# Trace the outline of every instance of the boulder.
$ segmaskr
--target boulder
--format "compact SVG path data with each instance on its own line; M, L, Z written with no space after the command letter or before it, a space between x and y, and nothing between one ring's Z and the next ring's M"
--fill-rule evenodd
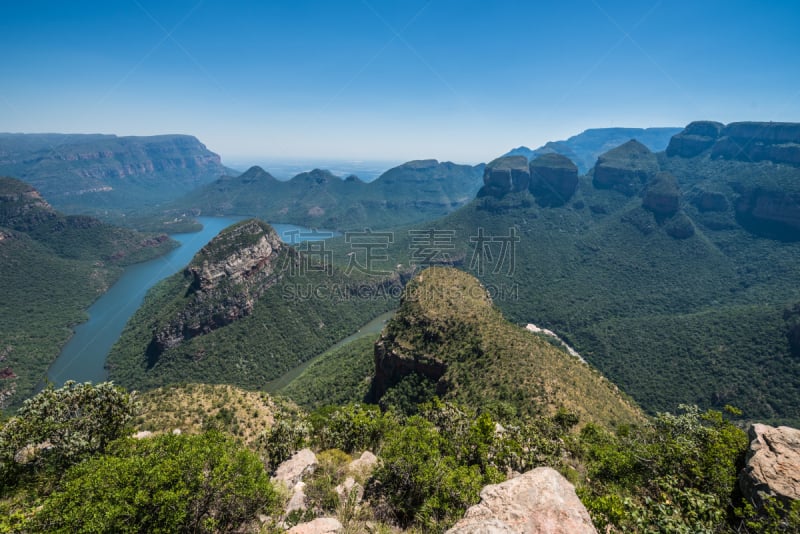
M657 158L648 148L635 140L631 140L618 147L607 152L599 157L594 167L593 184L597 189L612 189L631 197L640 192L643 185L652 179L659 170Z
M481 501L467 510L464 517L449 530L448 534L485 533L505 533L532 534L536 533L567 534L596 533L588 512L576 495L574 487L565 478L552 468L541 467L499 484L486 486L481 492Z
M378 459L371 451L364 451L359 458L354 460L348 464L347 471L357 477L364 479L368 478L372 473L378 463Z
M658 215L672 215L676 213L680 207L681 193L676 179L671 173L665 172L659 172L647 185L642 203L643 207Z
M516 191L522 191L528 188L530 181L530 173L527 159L523 156L505 156L494 160L487 165L484 170L484 186L483 193L498 197L499 198L509 192Z
M542 155L531 161L529 165L530 177L530 191L535 196L537 203L543 206L562 206L572 197L578 187L578 168L568 157L559 154L552 153Z
M762 424L753 424L749 431L751 441L747 454L745 467L739 475L739 483L744 496L760 508L767 496L775 498L787 506L800 498L800 430L788 427L774 427Z
M272 479L273 482L282 482L291 490L302 481L303 477L313 472L316 468L318 464L316 456L310 449L306 448L297 452L290 458L279 465Z
M692 158L712 147L719 137L724 126L723 124L717 122L707 121L697 121L691 123L681 132L672 137L666 151L667 157L675 157Z
M287 531L288 534L333 534L339 532L343 527L341 523L335 518L318 518L309 522L296 525Z

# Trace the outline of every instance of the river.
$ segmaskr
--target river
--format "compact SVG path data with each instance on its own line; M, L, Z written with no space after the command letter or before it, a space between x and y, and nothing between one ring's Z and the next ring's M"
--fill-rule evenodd
M223 229L245 217L199 217L199 222L204 226L200 232L170 235L181 245L165 255L152 260L127 267L119 280L88 309L89 320L75 327L74 334L48 370L47 377L55 386L61 386L67 380L99 382L107 379L107 372L104 366L108 353L121 334L126 323L141 304L147 291L158 282L183 269L197 252ZM299 242L299 238L316 239L307 228L286 224L271 224L285 242ZM333 234L320 231L318 238L328 237Z

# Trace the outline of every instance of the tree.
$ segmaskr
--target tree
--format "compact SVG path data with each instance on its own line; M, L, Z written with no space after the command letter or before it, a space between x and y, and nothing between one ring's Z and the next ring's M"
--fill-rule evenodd
M123 435L135 412L135 401L132 395L109 382L93 385L89 383L79 384L69 380L62 388L56 389L49 387L24 402L16 416L11 418L0 430L0 483L5 484L10 481L9 476L18 473L20 469L30 469L45 466L61 470L93 453L102 453L110 442Z
M258 456L240 446L231 438L215 431L200 435L166 435L140 440L129 438L116 442L107 454L92 458L70 468L66 474L61 488L48 497L34 520L37 528L47 532L116 532L121 533L230 532L260 513L275 513L279 499Z

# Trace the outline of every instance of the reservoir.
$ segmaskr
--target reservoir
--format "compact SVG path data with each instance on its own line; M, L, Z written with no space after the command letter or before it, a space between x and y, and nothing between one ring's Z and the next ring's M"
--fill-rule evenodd
M119 280L88 309L89 320L76 327L74 334L47 372L47 377L57 388L68 380L97 383L107 379L107 374L104 365L110 349L117 340L129 319L141 304L147 291L158 282L179 271L183 270L197 252L223 229L245 217L201 217L197 220L204 226L200 232L170 235L181 245L165 255L152 260L127 267ZM306 228L287 224L271 224L286 243L297 243L301 237L311 240L331 237L331 233L320 231L318 237Z

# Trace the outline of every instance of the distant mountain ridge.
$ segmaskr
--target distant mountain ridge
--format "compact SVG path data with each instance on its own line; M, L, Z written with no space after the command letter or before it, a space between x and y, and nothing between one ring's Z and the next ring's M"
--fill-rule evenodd
M353 175L344 178L336 176L327 170L317 169L299 174L287 181L278 180L263 169L256 166L237 176L226 176L202 187L174 203L175 210L192 210L211 215L242 215L318 228L341 230L398 226L440 217L471 201L480 187L483 165L471 166L433 160L415 160L388 170L372 182L366 183Z
M171 199L227 173L219 157L193 136L185 135L127 136L97 134L26 134L0 133L0 174L15 176L26 181L38 189L47 200L57 208L72 213L99 213L106 209L130 209Z
M665 150L672 136L681 132L682 128L674 127L627 128L614 127L589 129L566 140L548 142L543 146L536 149L521 146L508 152L503 156L521 155L532 161L538 156L549 153L556 153L564 155L570 159L577 165L580 174L585 174L593 167L596 160L599 155L632 139L636 140L654 152L659 152Z

